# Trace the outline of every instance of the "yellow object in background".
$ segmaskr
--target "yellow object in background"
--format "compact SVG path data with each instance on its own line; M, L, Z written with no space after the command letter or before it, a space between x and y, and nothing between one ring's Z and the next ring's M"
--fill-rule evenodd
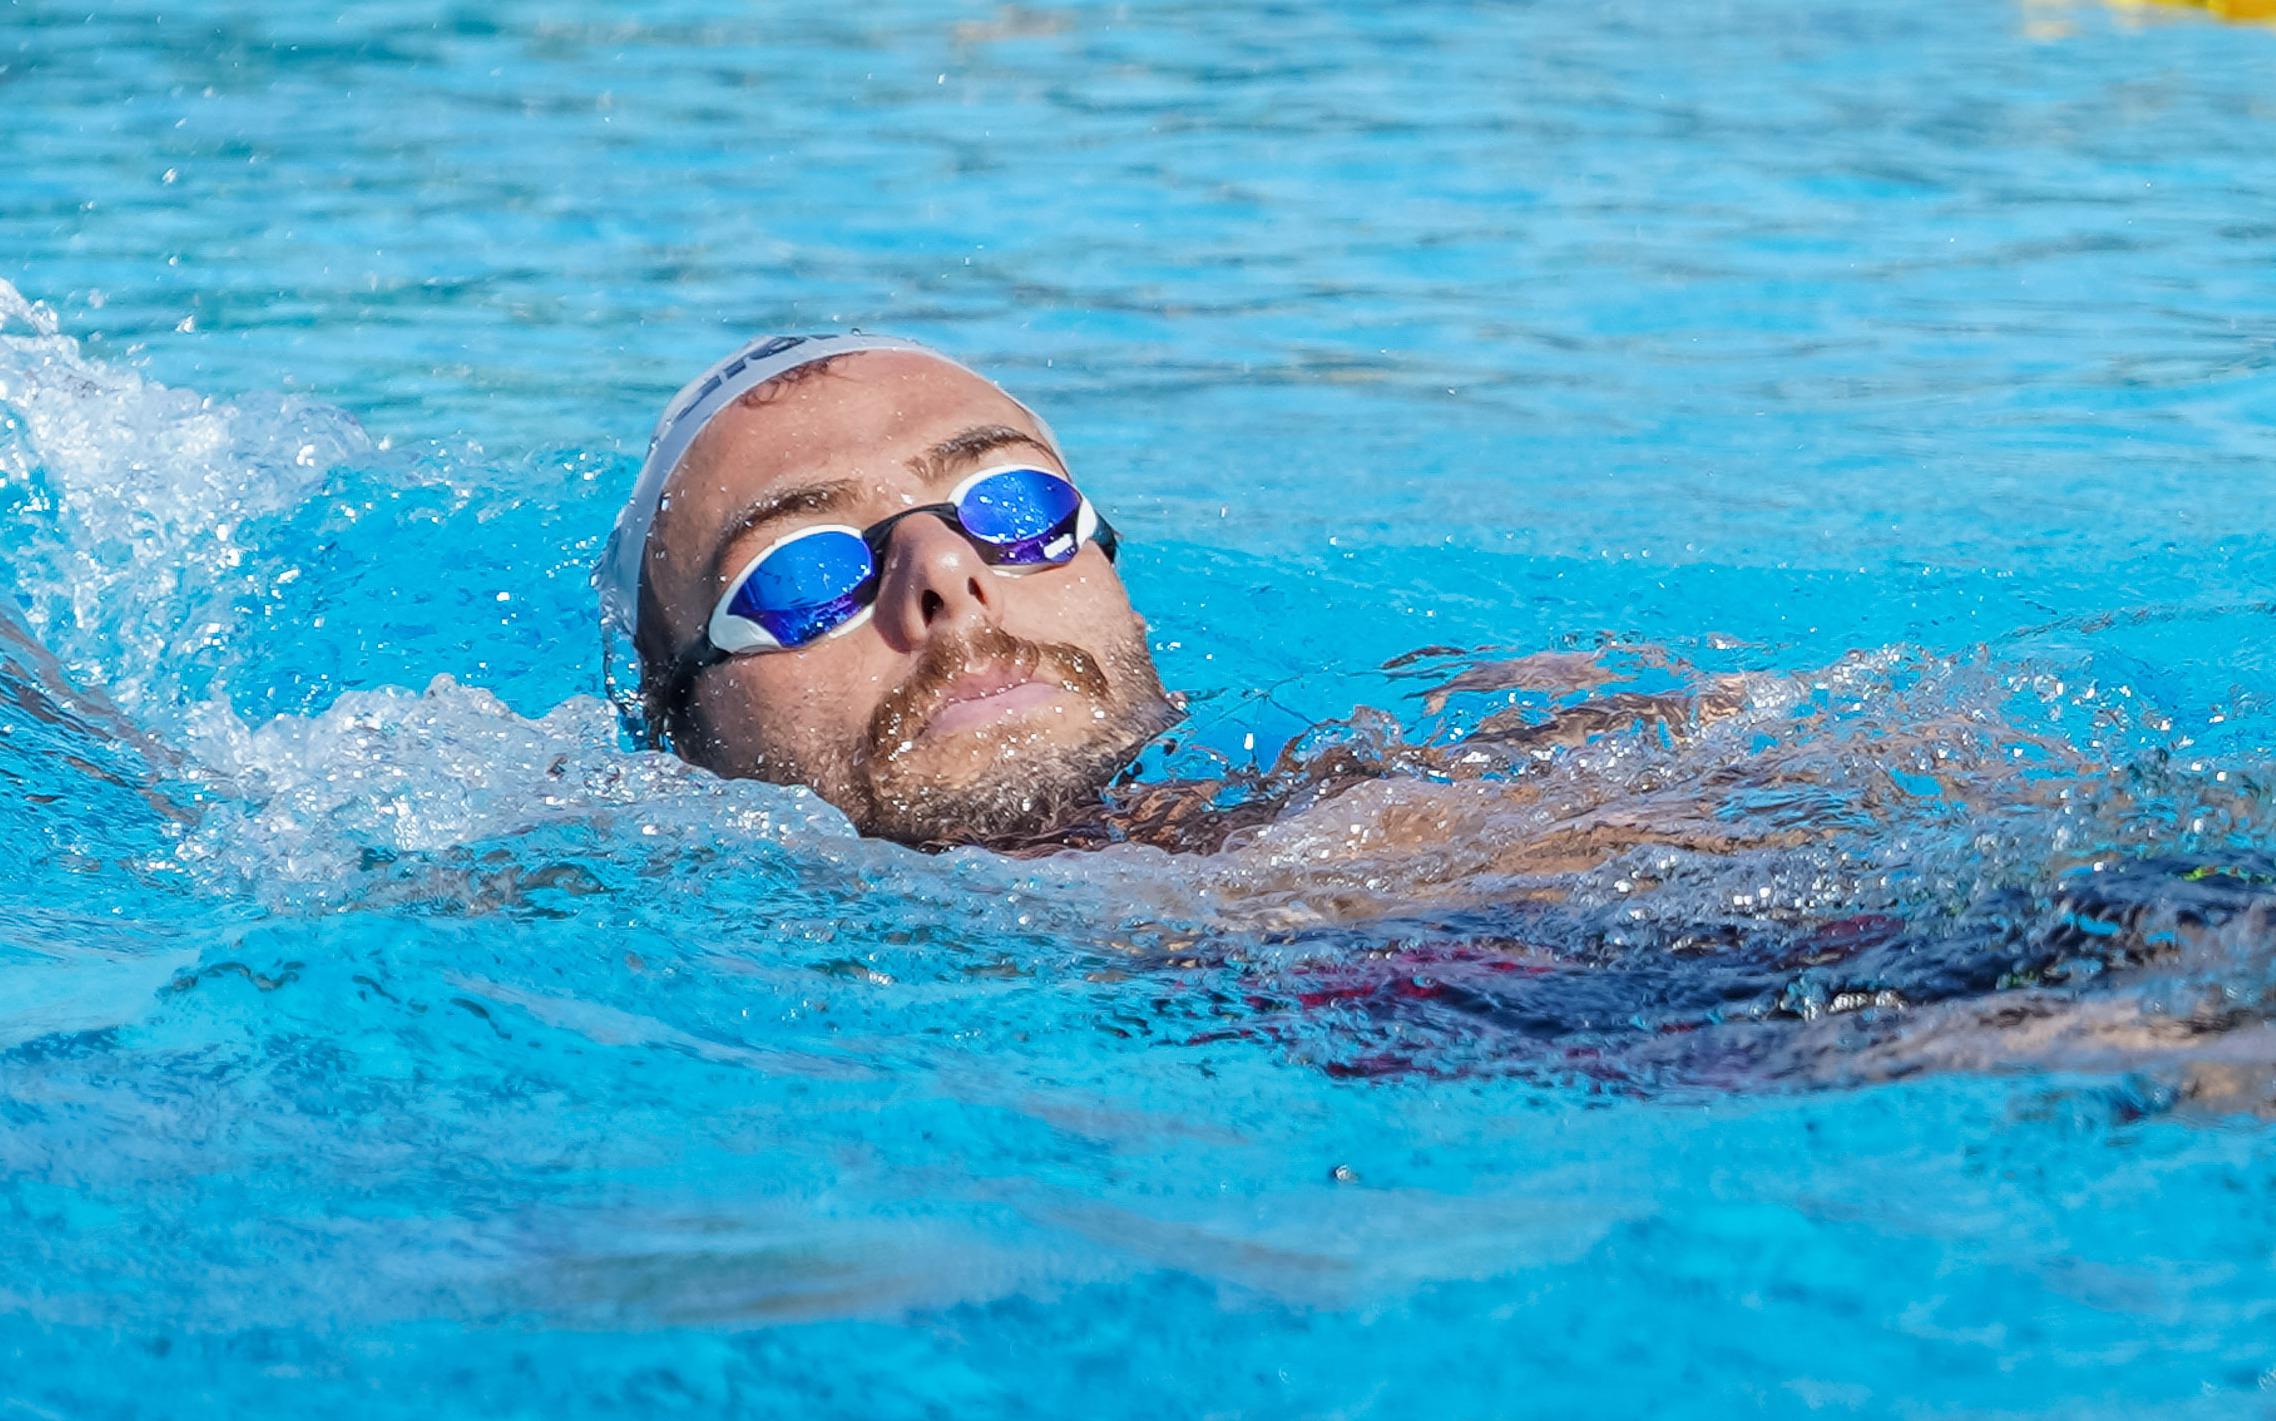
M2276 21L2276 0L2112 0L2116 4L2129 8L2156 5L2174 8L2190 8L2204 10L2222 19L2237 21Z
M2121 14L2123 24L2135 25L2151 22L2181 21L2180 11L2195 11L2229 22L2276 24L2276 0L2101 0L2102 5ZM2060 40L2071 35L2081 7L2094 5L2095 0L2022 0L2024 33L2039 40Z

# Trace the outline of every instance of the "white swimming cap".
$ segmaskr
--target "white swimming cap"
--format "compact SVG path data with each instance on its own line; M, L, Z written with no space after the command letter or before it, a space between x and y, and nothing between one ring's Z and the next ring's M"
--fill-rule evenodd
M875 350L912 351L966 370L966 366L911 340L858 333L772 336L754 340L685 386L667 405L654 430L644 464L593 576L604 628L632 636L636 633L645 549L669 477L709 420L746 392L799 367L836 356ZM1047 424L1035 417L1047 445L1058 447Z

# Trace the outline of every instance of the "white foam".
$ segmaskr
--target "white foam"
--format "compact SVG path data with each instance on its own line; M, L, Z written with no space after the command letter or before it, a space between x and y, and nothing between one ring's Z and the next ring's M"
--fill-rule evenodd
M15 589L26 622L74 671L129 707L165 702L177 685L167 668L211 653L239 594L260 589L265 575L248 561L247 538L254 524L304 501L336 464L372 453L374 445L348 412L310 400L273 395L226 401L153 382L132 370L88 359L76 341L60 333L54 313L0 279L0 496L21 496L12 560Z
M598 852L637 862L666 859L694 845L748 850L762 844L816 848L855 838L844 817L808 790L718 779L664 754L621 752L613 710L594 697L576 696L535 720L518 715L493 695L444 676L421 692L398 689L347 693L320 715L278 717L255 727L222 702L205 702L190 716L187 748L223 796L184 843L186 860L241 877L270 901L302 907L353 901L373 887L376 864L400 855L445 856L455 850L572 829Z

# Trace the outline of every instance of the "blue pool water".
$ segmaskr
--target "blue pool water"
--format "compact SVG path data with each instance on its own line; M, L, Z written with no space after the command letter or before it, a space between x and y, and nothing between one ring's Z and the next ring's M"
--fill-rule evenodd
M678 6L209 4L189 11L15 0L0 15L0 879L0 1417L863 1416L2250 1415L2276 1403L2276 934L2266 902L2276 665L2276 33L2186 10L1975 0L1457 5ZM862 324L940 342L1044 409L1127 540L1126 575L1193 719L1155 777L1226 761L1253 804L1353 765L1376 809L1454 816L1422 845L1348 847L1339 811L1290 812L1213 853L921 854L857 838L817 800L629 752L602 703L588 570L662 397L746 333ZM1613 693L1736 688L1726 720L1513 751L1498 729ZM1414 749L1476 746L1526 799L1496 812ZM1578 866L1528 847L1593 834L1618 842Z

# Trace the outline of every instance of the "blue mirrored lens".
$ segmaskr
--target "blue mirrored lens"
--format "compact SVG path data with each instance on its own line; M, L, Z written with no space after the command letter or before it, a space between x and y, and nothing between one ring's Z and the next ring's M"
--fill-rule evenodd
M876 570L868 547L859 535L839 530L820 530L784 543L753 568L737 590L728 610L759 624L785 646L799 646L819 638L857 614L865 602Z
M1016 469L992 475L967 490L958 508L958 517L969 535L995 549L1001 561L1020 563L1069 560L1078 549L1068 535L1081 504L1081 495L1064 477L1041 470Z

